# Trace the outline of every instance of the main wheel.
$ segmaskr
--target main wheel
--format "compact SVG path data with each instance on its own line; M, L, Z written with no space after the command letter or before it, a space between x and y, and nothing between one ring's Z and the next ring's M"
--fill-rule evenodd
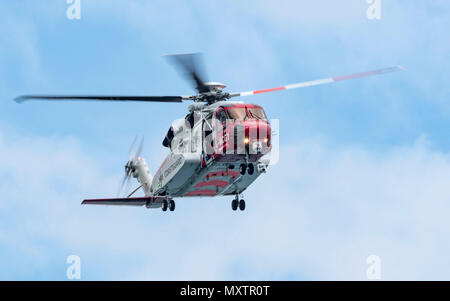
M252 175L254 172L254 166L251 162L249 165L248 163L247 171L249 175Z
M170 211L174 211L175 209L175 204L174 200L170 200L169 203L169 209Z
M245 202L242 198L239 202L239 209L242 211L244 211L246 206Z
M161 206L162 210L163 211L167 211L168 205L168 204L167 200L163 200L162 203L162 208Z
M236 211L238 207L239 203L240 202L236 199L234 199L231 204L233 212L234 211Z
M243 164L240 165L239 170L239 171L241 175L245 175L247 169L247 165L243 163Z

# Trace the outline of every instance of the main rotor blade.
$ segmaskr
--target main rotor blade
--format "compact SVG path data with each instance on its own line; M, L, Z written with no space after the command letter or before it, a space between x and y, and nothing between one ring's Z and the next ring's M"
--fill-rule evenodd
M354 74L342 76L328 78L317 80L298 83L288 85L274 88L258 90L242 92L234 93L230 93L230 97L244 96L248 96L253 95L270 92L285 90L308 87L325 84L347 80L365 77L379 75L403 70L407 70L399 65L392 67Z
M209 87L205 85L204 78L201 73L201 54L197 53L193 53L189 54L185 54L171 55L166 56L173 62L177 65L180 66L184 74L188 80L193 80L195 84L195 89L200 93L210 92Z
M77 100L90 101L88 100L97 101L132 101L155 102L182 102L183 97L179 96L106 96L102 95L94 96L67 95L24 95L18 97L14 99L17 103L21 103L25 101L34 100L45 100L56 101Z

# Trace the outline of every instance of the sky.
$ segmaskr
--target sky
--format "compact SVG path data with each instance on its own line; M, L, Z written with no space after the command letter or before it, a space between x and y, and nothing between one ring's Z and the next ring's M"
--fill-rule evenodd
M448 218L450 211L450 80L446 73L450 68L450 2L442 0L425 1L381 0L381 19L368 20L366 0L268 1L215 1L197 0L157 1L81 0L81 19L68 20L66 0L41 1L0 1L0 280L67 280L67 256L78 255L81 261L81 280L367 280L368 257L375 254L380 259L381 280L450 280L450 222ZM232 212L229 197L177 199L177 211L169 213L141 208L80 206L81 199L116 196L130 145L136 135L146 136L143 155L154 173L169 151L160 145L172 121L185 115L189 104L38 102L18 104L12 100L21 94L83 94L188 95L194 90L162 56L171 53L202 52L208 80L226 83L228 91L246 91L400 65L409 71L309 88L264 94L240 99L263 106L269 118L279 120L280 159L244 193L247 206L245 212Z

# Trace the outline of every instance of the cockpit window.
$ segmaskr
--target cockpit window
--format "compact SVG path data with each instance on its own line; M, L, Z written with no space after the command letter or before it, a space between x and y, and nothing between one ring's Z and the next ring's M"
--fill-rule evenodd
M165 137L162 144L163 144L164 147L169 147L169 148L171 147L171 143L174 137L174 134L173 129L171 126Z
M243 107L230 107L232 108L228 108L227 111L229 118L235 121L241 121L248 118L247 116L246 109Z
M254 107L256 108L248 108L248 111L251 117L251 118L261 120L267 120L267 118L265 114L263 109L262 108L258 108Z

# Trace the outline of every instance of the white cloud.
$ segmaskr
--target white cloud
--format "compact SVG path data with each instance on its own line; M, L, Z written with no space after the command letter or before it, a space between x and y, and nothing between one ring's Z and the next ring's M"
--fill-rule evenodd
M3 97L7 94L22 88L25 86L44 89L48 89L51 85L43 64L41 54L41 33L38 26L38 20L56 27L55 14L58 10L58 6L43 5L36 2L24 3L26 4L8 3L0 3L0 90Z
M9 138L4 136L0 141L1 213L8 218L1 222L0 238L2 249L15 250L12 260L33 264L28 268L48 279L62 277L50 272L58 264L64 273L65 257L55 263L53 256L67 253L81 255L85 279L286 279L365 279L366 257L374 253L382 258L382 279L448 279L446 259L450 246L447 240L449 225L446 217L450 209L450 155L433 150L423 137L414 145L393 149L385 153L376 153L358 146L335 149L322 140L306 140L297 145L281 147L281 161L255 183L245 194L248 206L246 212L232 212L228 198L178 199L177 211L170 213L136 208L80 207L80 200L85 197L111 196L115 193L120 173L110 175L101 158L95 158L71 138ZM52 253L48 253L45 241L52 243ZM27 278L26 274L18 274L18 278Z

